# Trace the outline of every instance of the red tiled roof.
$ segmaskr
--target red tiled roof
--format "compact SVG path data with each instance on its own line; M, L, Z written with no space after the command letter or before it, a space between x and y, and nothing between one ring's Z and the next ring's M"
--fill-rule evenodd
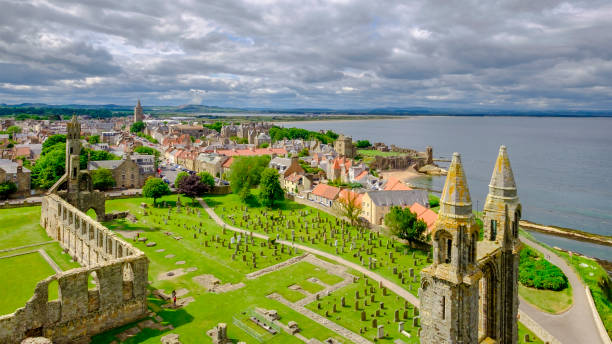
M360 173L355 179L356 180L360 180L366 176L368 175L368 171L364 171Z
M398 179L394 177L390 177L387 182L385 186L384 190L388 191L391 190L413 190Z
M222 165L223 168L230 168L234 160L234 159L235 158L231 157L225 161Z
M410 211L417 214L417 218L424 221L427 225L427 231L429 234L433 228L433 226L438 216L435 212L429 209L418 203L414 203L410 208Z
M299 180L302 176L302 175L295 172L285 178L287 180L291 182L295 182L299 181Z
M336 187L321 183L320 183L313 189L312 194L331 200L334 200L338 195L340 191L340 189Z
M228 156L247 156L268 155L273 155L271 154L282 155L287 154L287 151L283 148L257 148L255 149L243 149L221 150L217 150L217 154L222 154Z
M356 206L361 207L362 203L363 194L358 193L351 190L346 189L342 189L339 194L339 198L347 201L349 200L353 201Z

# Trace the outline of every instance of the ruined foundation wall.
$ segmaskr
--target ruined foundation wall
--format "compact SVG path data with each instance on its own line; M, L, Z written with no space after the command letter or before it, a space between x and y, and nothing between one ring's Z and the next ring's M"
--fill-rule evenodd
M42 200L41 224L50 236L60 242L61 246L65 249L84 266L57 274L37 283L33 296L24 306L13 313L0 317L0 343L18 343L28 336L44 336L50 338L55 343L70 343L79 338L86 338L109 329L129 323L144 317L147 312L146 298L148 275L148 260L143 253L118 237L106 228L56 195L48 195ZM59 296L58 300L49 300L48 292L50 283L57 281ZM92 278L96 287L90 287L88 282Z

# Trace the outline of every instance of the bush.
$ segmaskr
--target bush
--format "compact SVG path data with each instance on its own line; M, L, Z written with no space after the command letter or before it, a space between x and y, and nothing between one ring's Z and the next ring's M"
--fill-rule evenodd
M6 181L2 183L0 183L0 199L4 199L8 198L8 196L16 191L17 191L17 187L15 183L11 181Z
M562 290L568 287L568 279L559 268L546 260L536 251L526 246L520 253L519 274L519 280L522 285L538 289L542 289L558 291Z
M429 197L429 202L430 208L434 208L440 205L439 204L440 199L436 196L432 194L430 194Z

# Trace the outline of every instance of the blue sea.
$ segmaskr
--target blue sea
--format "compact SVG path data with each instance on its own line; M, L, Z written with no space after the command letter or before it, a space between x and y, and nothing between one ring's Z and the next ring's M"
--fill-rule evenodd
M433 147L435 157L449 159L454 151L461 153L474 206L481 210L486 195L493 167L500 145L506 145L513 169L523 207L523 218L536 223L572 228L604 235L612 235L612 118L511 117L416 116L397 119L296 122L277 123L286 127L297 127L312 130L330 130L352 136L353 140L366 139L373 143L380 142L421 150L429 145ZM542 241L552 245L612 261L612 248L539 234L534 234ZM444 181L444 177L420 177L410 182L441 191ZM440 163L444 168L449 163Z

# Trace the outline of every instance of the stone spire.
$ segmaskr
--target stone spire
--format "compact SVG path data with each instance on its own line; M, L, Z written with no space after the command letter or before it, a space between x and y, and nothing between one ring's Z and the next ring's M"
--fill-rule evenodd
M455 152L453 155L452 160L447 175L444 187L440 201L440 207L439 214L451 217L468 217L472 216L472 204L467 182L461 161L460 154Z
M506 146L500 146L499 152L489 186L490 193L497 196L510 197L516 197L516 185L513 173L507 153Z

